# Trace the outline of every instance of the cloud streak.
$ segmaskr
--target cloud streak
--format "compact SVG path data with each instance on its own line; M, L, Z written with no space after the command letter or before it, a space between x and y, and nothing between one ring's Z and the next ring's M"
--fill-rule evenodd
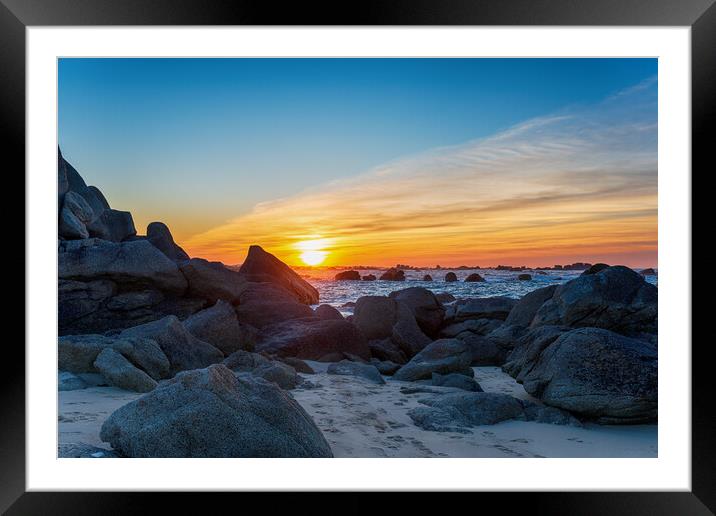
M370 264L383 265L408 262L418 265L494 264L504 262L544 265L572 259L610 259L633 265L655 265L657 242L657 121L656 82L654 78L612 96L597 105L576 107L519 124L491 137L437 149L388 163L360 175L305 190L289 197L258 203L251 211L183 243L192 254L234 263L242 262L249 244L259 243L290 263L300 264L298 242L315 238L327 238L328 264Z

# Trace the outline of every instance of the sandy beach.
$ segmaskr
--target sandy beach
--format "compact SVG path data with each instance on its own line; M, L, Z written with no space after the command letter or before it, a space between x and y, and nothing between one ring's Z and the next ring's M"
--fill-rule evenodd
M335 457L657 457L657 425L612 426L587 424L583 427L566 426L519 421L511 421L471 428L471 433L436 432L423 430L415 425L406 412L420 405L418 400L439 394L423 393L404 394L400 388L424 386L419 384L389 380L382 387L355 376L326 375L327 363L308 362L317 373L313 375L300 375L316 387L295 389L290 393L311 416L328 441ZM81 390L59 392L59 447L75 443L83 443L110 450L110 446L99 439L99 432L103 421L116 409L142 395L113 387L92 387ZM475 377L486 392L500 392L524 399L532 399L519 384L497 367L474 367ZM432 390L449 392L455 389L440 387L427 387Z

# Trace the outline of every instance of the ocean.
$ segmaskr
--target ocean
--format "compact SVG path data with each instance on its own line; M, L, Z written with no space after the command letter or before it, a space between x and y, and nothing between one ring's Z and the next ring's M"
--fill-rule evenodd
M301 275L319 291L321 304L328 304L337 308L345 315L352 313L352 307L343 307L347 303L356 301L359 297L373 295L386 296L394 291L411 287L422 287L437 293L449 293L458 298L505 296L515 298L519 298L533 290L554 284L560 284L578 277L583 271L557 270L526 270L518 272L489 269L470 269L466 270L448 269L435 270L431 269L405 270L406 281L336 281L332 278L340 271L336 270L321 270L301 271ZM487 281L465 283L464 278L473 273L478 273ZM359 270L361 277L370 274L380 277L384 270ZM458 282L447 282L443 279L448 272L455 272ZM518 280L517 276L522 273L531 274L532 280ZM657 286L657 276L645 276L645 280ZM422 281L425 274L433 276L433 281Z

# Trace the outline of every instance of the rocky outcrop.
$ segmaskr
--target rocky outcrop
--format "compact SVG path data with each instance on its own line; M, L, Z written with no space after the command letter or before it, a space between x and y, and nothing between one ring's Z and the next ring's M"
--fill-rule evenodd
M423 276L423 281L433 281L433 279L431 275L429 274L427 274Z
M188 284L188 294L193 297L200 298L212 304L221 299L235 304L248 285L246 279L240 274L229 269L220 262L212 262L199 258L193 258L179 263L179 267Z
M397 301L406 305L411 311L422 331L429 335L436 335L440 329L445 315L445 311L441 304L430 290L420 287L413 287L389 293L389 297Z
M604 329L590 328L581 328L563 333L540 351L541 346L534 345L520 358L517 378L524 386L526 391L549 405L609 424L644 422L654 421L657 416L657 349L647 342L622 336ZM518 367L512 365L507 372L515 372Z
M455 273L453 272L448 272L445 277L445 281L448 282L456 282L458 279Z
M399 269L391 268L382 274L379 279L385 281L405 281L405 276L404 271Z
M420 328L410 307L405 303L389 297L377 296L364 296L357 300L353 316L353 322L368 340L376 340L389 339L399 347L406 356L410 357L425 347L431 340Z
M202 368L224 360L224 354L212 345L198 339L189 332L175 316L168 316L162 319L127 329L122 331L119 336L122 338L131 337L149 339L153 340L159 345L170 362L169 374L174 375L180 371Z
M319 300L319 295L317 290L272 254L265 251L258 245L251 245L246 259L241 267L240 272L248 281L273 283L285 289L298 301L305 304L317 304Z
M366 360L370 358L370 353L367 342L363 334L351 323L345 320L323 320L316 317L311 317L287 321L266 327L259 337L256 346L257 351L280 356L289 356L312 360L329 360L336 357L342 358L347 354L355 355Z
M317 307L314 311L315 315L320 319L325 320L343 320L344 318L342 314L335 308L330 305L324 304Z
M187 260L191 257L178 245L174 241L173 237L168 227L163 222L152 222L147 226L146 235L147 240L164 254L171 260L177 262Z
M552 298L558 285L549 286L534 290L522 297L514 306L505 320L505 324L512 325L520 325L526 327L530 325L540 307L548 300Z
M557 287L552 297L539 308L531 322L531 326L546 325L564 325L572 327L594 327L607 329L626 335L653 334L657 333L658 290L654 285L648 283L637 273L627 267L613 266L591 275L583 275Z
M111 347L107 347L101 351L94 362L94 367L113 385L123 389L138 392L148 392L152 390L157 386L157 382L147 374L136 367L121 354L116 351Z
M373 365L346 360L343 360L339 362L330 364L327 370L327 374L332 375L344 375L360 377L371 383L382 385L386 383L377 368Z
M349 280L356 281L360 281L361 279L360 273L357 271L351 270L349 271L342 271L335 275L334 280L339 281Z
M456 339L441 339L431 343L396 372L393 378L396 380L413 381L431 378L433 373L446 374L455 372L473 375L470 366L472 358L469 348L464 342Z
M310 417L291 396L274 384L250 375L235 375L223 365L215 365L205 369L184 372L160 386L150 393L118 409L102 425L100 438L124 456L153 458L178 457L333 457L329 445Z
M58 275L60 280L90 281L109 280L135 290L143 288L152 288L175 295L181 295L186 291L187 281L177 266L149 242L142 240L118 243L96 238L65 241L60 242L58 252Z
M446 313L446 318L454 322L459 322L471 319L492 319L505 320L514 306L515 306L518 300L502 296L497 297L479 298L459 299Z
M381 361L387 361L399 364L405 364L408 360L405 354L395 342L388 338L386 339L372 340L368 342L368 345L370 350L371 356Z
M655 270L652 268L647 268L642 270L638 273L641 274L643 276L653 276L657 274Z
M476 273L471 273L466 277L464 281L467 282L485 282L485 280L480 274Z
M218 300L214 306L200 311L187 318L183 323L184 327L194 336L200 340L208 343L220 350L224 355L228 355L240 349L251 350L254 346L257 332L252 327L239 324L233 305L223 300Z
M469 319L462 322L450 324L441 330L440 333L441 337L453 338L465 333L470 333L480 335L485 335L502 326L503 322L498 319Z
M532 280L532 276L529 274L524 273L518 275L517 278L520 281L527 281Z
M567 413L551 407L545 407L501 393L471 392L452 393L419 400L426 407L417 407L407 413L417 426L426 430L441 432L448 432L471 433L470 428L483 425L491 425L508 420L535 421L556 424L580 425L579 421Z
M581 275L592 275L610 267L608 264L602 263L598 263L592 265L587 269L583 271Z
M269 283L248 283L239 298L239 304L235 308L238 319L241 323L250 325L259 329L278 323L300 318L313 317L315 312L307 305L298 302L289 292L277 285Z
M367 274L369 275L365 275L360 278L364 281L375 281L377 280L376 276L372 274Z

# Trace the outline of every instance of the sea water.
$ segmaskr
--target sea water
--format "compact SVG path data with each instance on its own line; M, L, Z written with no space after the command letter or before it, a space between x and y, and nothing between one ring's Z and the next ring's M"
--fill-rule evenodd
M466 298L504 296L518 299L533 290L555 284L560 284L577 277L584 271L578 270L539 270L509 271L489 269L410 269L405 271L406 281L337 281L332 278L340 271L328 270L302 271L301 275L319 291L321 304L330 304L345 314L351 313L353 308L342 306L347 303L352 302L363 296L388 296L391 292L411 287L423 287L435 293L450 293L456 298ZM477 273L484 278L485 282L464 282L465 278L472 273ZM379 277L385 270L359 270L361 276L372 274ZM454 272L459 279L455 282L447 282L443 279L448 272ZM644 276L647 282L657 285L657 276ZM531 274L532 280L518 280L518 274ZM431 275L433 281L421 280L427 274Z

